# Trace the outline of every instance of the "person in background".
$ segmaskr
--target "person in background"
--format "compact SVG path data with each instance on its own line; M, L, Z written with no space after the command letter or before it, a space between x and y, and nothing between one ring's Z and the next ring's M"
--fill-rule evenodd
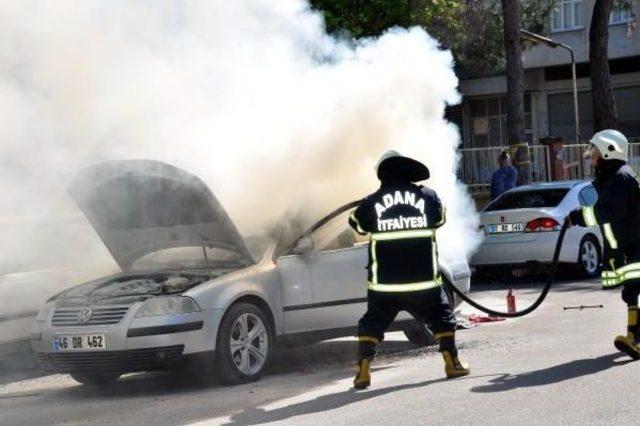
M492 176L490 191L492 201L508 190L516 187L517 171L511 164L510 157L507 151L502 151L498 157L499 169L494 172Z

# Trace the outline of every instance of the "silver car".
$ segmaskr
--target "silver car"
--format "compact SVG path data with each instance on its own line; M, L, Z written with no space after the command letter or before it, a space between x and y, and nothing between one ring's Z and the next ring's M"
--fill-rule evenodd
M506 192L485 207L481 213L481 227L484 234L484 240L469 262L478 269L492 265L543 264L551 262L561 226L566 216L573 210L581 206L594 205L597 199L596 189L587 181L558 181L560 182L539 183L518 187ZM564 263L576 265L585 276L594 277L598 275L601 267L602 237L598 227L585 228L572 226L566 233L559 260Z
M122 269L122 273L95 280L69 289L50 299L40 311L32 327L32 346L41 365L49 371L69 374L80 383L97 384L116 380L124 373L168 368L189 361L197 362L202 370L211 371L229 384L258 380L277 343L305 343L354 334L356 324L366 307L366 270L368 242L348 228L347 218L354 204L336 210L306 231L285 225L268 239L253 238L243 239L216 198L200 179L172 166L154 161L122 161L94 166L82 172L70 189L71 195L92 224ZM443 275L465 292L469 290L470 272L466 261L442 266ZM429 338L427 329L405 314L397 319L396 328L405 328L408 336L417 343Z

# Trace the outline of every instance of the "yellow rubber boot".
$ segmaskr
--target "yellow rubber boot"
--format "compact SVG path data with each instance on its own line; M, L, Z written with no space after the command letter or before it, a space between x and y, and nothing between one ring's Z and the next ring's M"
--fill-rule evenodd
M448 379L466 376L470 374L470 368L468 364L458 358L457 354L452 354L448 351L442 351L443 356L445 364L445 372Z
M354 380L354 389L364 389L370 386L371 382L371 378L370 365L376 354L376 350L377 346L380 341L378 337L363 335L358 335L359 345L359 351L358 371Z
M628 355L635 360L640 360L640 347L637 342L640 338L639 327L639 308L636 306L630 306L628 312L628 331L626 336L617 336L614 341L614 346L620 351Z
M469 375L470 373L470 367L467 363L459 359L455 342L455 332L446 332L444 333L436 334L435 336L440 345L440 351L442 354L445 364L445 372L448 379L451 379Z
M370 386L371 382L370 363L370 359L363 358L359 360L358 365L358 371L354 380L354 388L360 390L365 389Z

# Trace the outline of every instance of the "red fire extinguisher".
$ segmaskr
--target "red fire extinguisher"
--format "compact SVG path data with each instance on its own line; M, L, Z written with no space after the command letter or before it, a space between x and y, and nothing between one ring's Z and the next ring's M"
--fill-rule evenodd
M512 288L510 288L507 294L507 312L510 313L515 313L516 311L516 298Z

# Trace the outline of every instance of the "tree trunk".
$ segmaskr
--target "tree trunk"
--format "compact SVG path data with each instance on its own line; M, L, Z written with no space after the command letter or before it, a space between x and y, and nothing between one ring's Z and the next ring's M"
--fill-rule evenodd
M594 132L609 128L615 129L617 126L617 114L611 86L608 56L609 24L609 18L614 4L614 0L595 0L594 7L589 36L590 45L589 47L590 73L592 92L594 127Z
M528 145L525 139L524 124L524 74L521 56L521 46L519 30L520 14L520 0L501 0L504 25L504 38L507 67L507 88L508 104L507 118L508 136L514 160L515 166L518 170L518 184L530 183L530 167Z

